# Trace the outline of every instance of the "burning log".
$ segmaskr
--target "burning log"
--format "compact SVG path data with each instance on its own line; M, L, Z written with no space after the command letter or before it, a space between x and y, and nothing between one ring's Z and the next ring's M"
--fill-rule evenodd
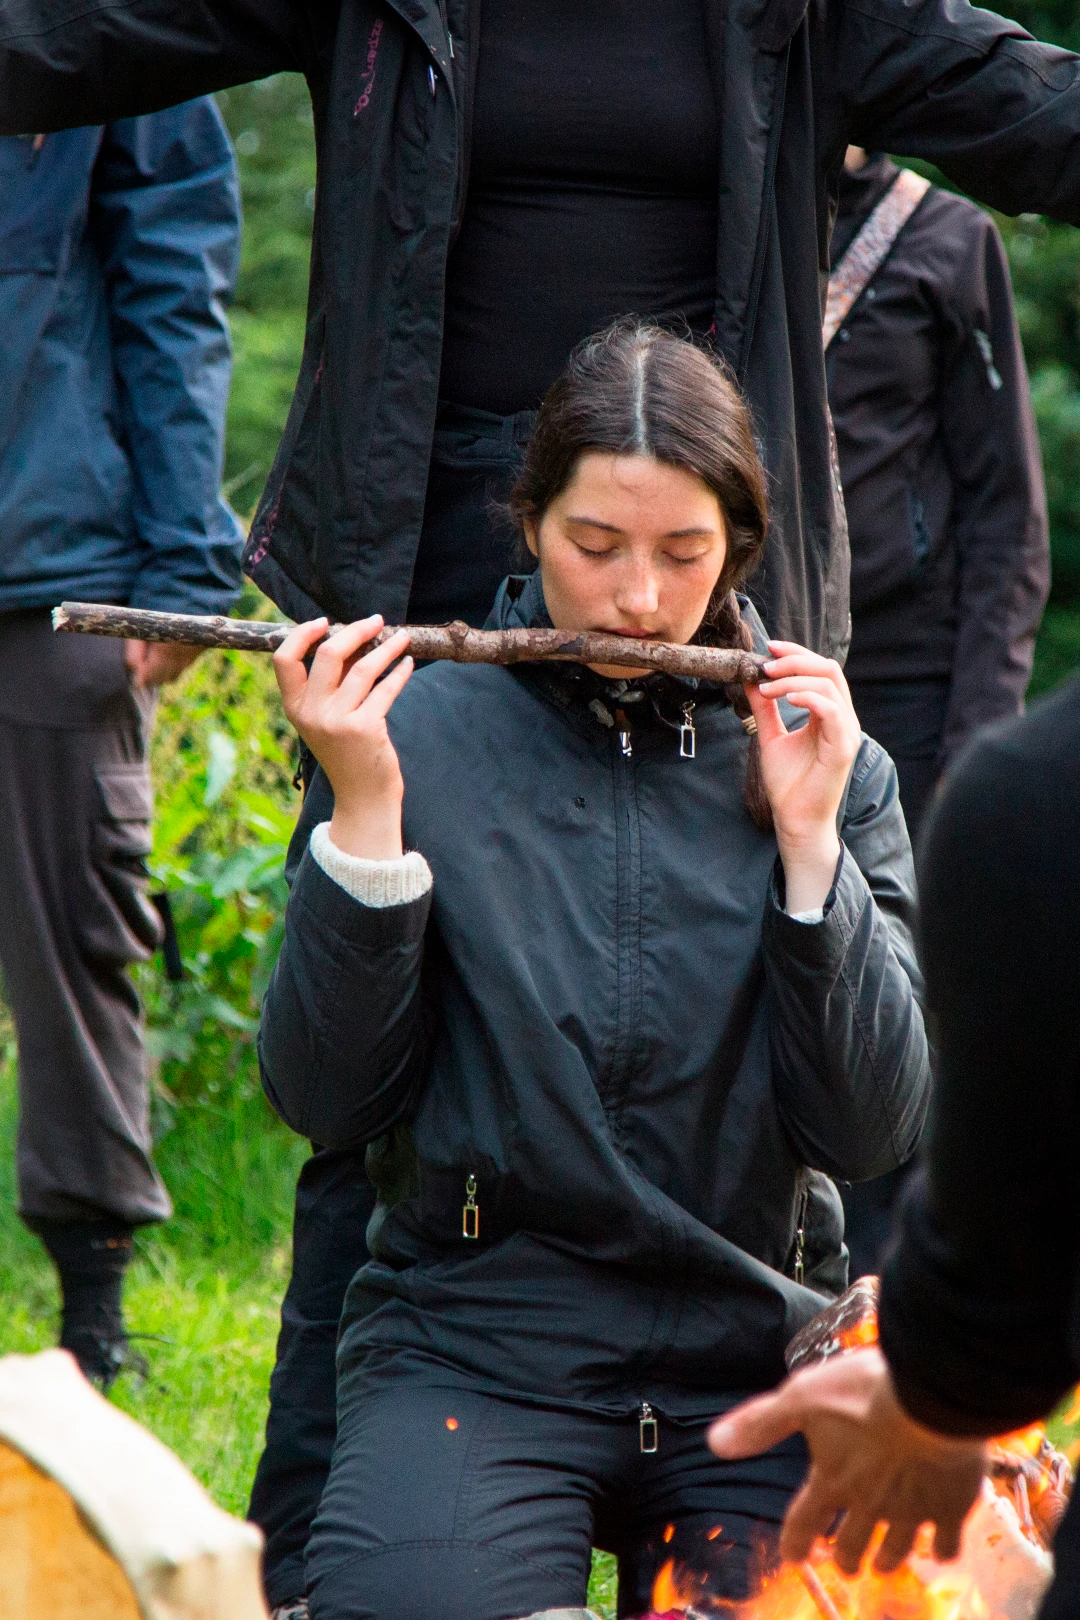
M789 1341L785 1351L785 1362L789 1373L813 1365L845 1351L877 1343L877 1306L879 1285L877 1277L867 1276L861 1278L832 1304L821 1311L797 1334Z
M810 1558L800 1565L785 1564L764 1576L744 1603L709 1596L706 1553L663 1563L654 1585L649 1620L701 1620L724 1613L731 1620L881 1620L884 1615L907 1620L1033 1620L1053 1574L1052 1537L1067 1504L1073 1474L1066 1457L1051 1444L1041 1424L1028 1429L996 1439L989 1447L989 1466L980 1497L965 1522L959 1559L945 1565L932 1558L933 1527L923 1526L912 1554L898 1570L884 1576L873 1569L873 1559L886 1531L880 1525L857 1576L847 1577L833 1562L828 1541L817 1542ZM862 1278L790 1340L785 1358L791 1372L877 1342L878 1279Z
M367 646L376 647L403 628L410 634L409 653L421 661L448 660L456 662L507 665L523 662L558 661L647 669L720 683L758 684L766 657L739 649L653 642L595 632L542 629L480 631L456 621L440 626L386 626ZM53 611L53 629L59 632L85 633L145 641L175 642L193 646L273 653L293 626L257 621L234 620L218 615L184 615L90 603L65 602Z
M1073 1476L1068 1460L1049 1440L1041 1423L997 1439L989 1445L988 1477L996 1493L1011 1500L1021 1529L1032 1543L1048 1551L1069 1498ZM863 1277L821 1312L789 1342L784 1356L791 1373L841 1353L878 1342L877 1322L878 1278Z

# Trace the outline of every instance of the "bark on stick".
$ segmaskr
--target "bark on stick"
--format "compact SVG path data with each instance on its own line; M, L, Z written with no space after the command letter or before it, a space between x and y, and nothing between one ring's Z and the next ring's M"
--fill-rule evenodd
M553 660L655 670L722 683L756 683L762 679L763 656L736 649L652 642L598 633L548 629L478 631L457 620L444 626L405 626L410 636L410 653L420 661L447 660L463 663L509 664ZM184 615L90 603L65 602L53 611L53 630L104 635L147 641L169 641L204 647L273 652L293 627L287 625L227 618L219 615ZM386 626L368 646L375 646L395 633L397 627Z

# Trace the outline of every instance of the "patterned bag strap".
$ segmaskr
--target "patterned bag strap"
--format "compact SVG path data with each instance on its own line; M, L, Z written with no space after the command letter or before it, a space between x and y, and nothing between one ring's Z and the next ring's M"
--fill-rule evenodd
M865 289L890 251L902 229L928 190L931 183L911 170L903 169L864 223L829 279L826 310L823 326L823 346L827 349L852 307Z

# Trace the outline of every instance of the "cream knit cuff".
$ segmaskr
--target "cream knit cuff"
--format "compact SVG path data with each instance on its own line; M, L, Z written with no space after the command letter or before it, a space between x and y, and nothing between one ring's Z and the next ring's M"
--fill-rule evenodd
M330 822L324 822L315 826L310 839L311 854L321 869L359 903L378 909L405 904L419 899L431 889L433 880L427 861L420 852L410 852L398 858L375 860L349 855L336 847L330 837Z

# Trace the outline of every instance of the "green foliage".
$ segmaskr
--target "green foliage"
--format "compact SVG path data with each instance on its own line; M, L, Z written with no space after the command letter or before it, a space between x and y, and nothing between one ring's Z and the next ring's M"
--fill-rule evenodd
M158 1065L155 1099L157 1134L168 1129L176 1102L209 1102L223 1096L250 1097L258 1089L253 1050L260 1002L279 947L286 895L283 872L285 854L299 802L291 783L296 741L281 712L269 659L245 654L212 653L201 658L178 688L167 689L160 707L152 754L156 799L152 869L155 880L170 896L186 975L180 984L167 982L160 957L138 970L137 979L146 1009L148 1049ZM246 611L258 610L258 594L249 589Z
M244 202L244 234L241 271L231 315L235 352L234 377L229 409L225 485L238 510L251 512L268 474L288 410L302 350L315 185L315 162L311 106L306 84L299 75L285 74L224 92L217 98L237 148Z

